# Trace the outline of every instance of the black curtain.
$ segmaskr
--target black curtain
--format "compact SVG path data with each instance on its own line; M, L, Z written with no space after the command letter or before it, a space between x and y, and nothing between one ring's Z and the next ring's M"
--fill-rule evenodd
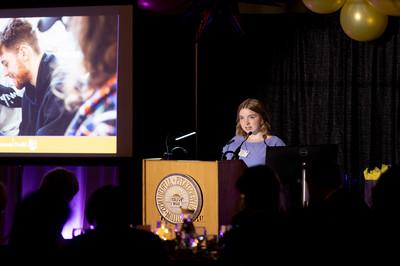
M400 136L399 127L399 105L400 41L399 18L391 16L386 33L377 40L369 42L357 42L346 36L340 27L339 12L329 15L308 14L249 15L240 17L243 33L239 34L230 30L229 25L222 23L211 26L200 42L200 55L202 59L200 67L200 127L203 137L200 147L203 158L209 159L218 157L221 146L233 135L237 105L247 97L258 97L268 105L272 114L272 125L275 133L289 145L304 145L334 143L339 145L339 161L345 173L356 181L361 177L364 168L378 166L384 163L391 164L399 161Z
M400 113L399 107L400 55L399 51L400 25L399 17L390 17L387 31L379 39L368 42L355 41L346 36L340 25L339 12L327 15L311 13L282 14L240 15L239 20L242 31L237 31L228 16L214 17L198 40L198 61L195 67L194 55L196 22L183 16L153 16L142 14L136 16L134 71L134 108L135 122L134 131L135 153L139 160L149 157L161 157L165 149L165 136L175 137L193 130L196 110L198 115L198 160L216 160L220 158L222 146L234 135L236 110L239 103L249 97L260 98L268 105L272 115L272 126L275 133L289 145L304 145L334 143L339 145L339 162L346 175L354 182L362 181L362 171L367 167L378 166L382 163L391 164L399 161ZM198 77L198 109L195 110L194 80L196 67ZM193 146L187 145L188 150L194 150Z
M191 25L188 20L181 16L165 15L160 16L153 14L139 12L135 14L134 31L134 75L133 79L134 85L133 93L134 139L134 155L140 159L152 157L162 157L166 149L166 141L169 149L182 144L174 142L174 138L181 136L194 130L195 126L194 83L194 44ZM185 147L193 153L193 148Z

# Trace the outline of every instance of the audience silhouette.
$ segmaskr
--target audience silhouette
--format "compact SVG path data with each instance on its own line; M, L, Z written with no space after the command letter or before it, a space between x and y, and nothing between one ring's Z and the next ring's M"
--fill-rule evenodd
M368 250L374 242L374 253L383 254L400 235L399 225L400 198L397 191L400 184L400 165L393 165L379 179L373 191L373 214L360 196L343 188L341 172L337 163L328 161L315 161L307 166L307 181L309 192L309 205L291 216L281 211L281 183L276 173L265 164L247 168L237 181L236 186L241 195L242 202L241 208L232 219L231 229L224 234L220 241L219 265L257 265L275 258L282 262L291 260L286 254L308 254L306 261L312 262L315 253L339 261L343 259L353 259L358 257L357 250ZM69 203L78 191L79 187L75 174L61 167L47 173L43 178L40 188L26 197L17 204L7 252L16 261L31 260L52 258L61 254L67 263L80 259L86 262L97 263L110 260L119 265L140 263L153 264L167 264L171 262L164 242L153 233L132 227L129 222L129 208L126 194L120 187L109 185L99 188L90 196L86 209L86 219L93 228L68 241L62 240L61 231L70 214ZM6 198L4 186L0 185L0 214L4 210Z
M57 256L64 242L64 240L61 234L64 225L68 220L70 213L69 202L79 190L79 185L75 174L63 168L57 168L46 173L42 180L40 188L27 196L17 203L14 215L14 219L10 235L9 242L10 254L14 260L19 260L24 261L29 257L30 260L38 260L42 261L47 258Z
M243 201L241 210L232 218L232 228L225 234L221 240L221 250L219 259L219 263L223 265L260 265L266 263L266 258L270 259L281 251L282 243L286 242L286 237L283 229L286 225L286 217L280 213L280 193L281 187L280 182L274 171L266 165L259 165L253 167L247 168L243 174L237 181L236 186L240 193Z
M373 204L373 209L375 216L375 240L380 244L375 249L381 249L380 251L388 254L388 252L392 246L392 244L400 239L400 231L399 227L400 221L400 196L399 192L400 182L400 164L395 164L390 166L388 170L381 175L376 184L372 192ZM393 253L394 255L398 253Z
M111 185L107 185L96 190L91 196L88 202L86 210L86 217L88 221L94 228L72 239L68 245L67 250L67 258L77 258L94 263L99 263L103 261L112 261L118 265L129 265L137 263L152 265L165 265L168 261L168 257L166 249L161 239L156 235L150 232L130 227L129 218L128 202L121 188Z
M378 216L383 218L393 220L391 221L399 220L400 208L400 198L398 190L400 186L400 165L392 165L386 172L382 174L373 190L373 208Z
M296 241L296 246L305 253L312 253L334 258L339 260L356 255L352 250L368 248L369 243L366 231L369 227L372 219L371 211L359 194L345 189L342 184L342 176L338 163L327 160L315 160L309 165L307 173L307 181L310 198L309 204L295 220L298 228L293 236Z

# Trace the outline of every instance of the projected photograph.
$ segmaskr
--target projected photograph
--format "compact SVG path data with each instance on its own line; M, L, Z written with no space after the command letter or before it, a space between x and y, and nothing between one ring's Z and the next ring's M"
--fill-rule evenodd
M0 18L0 153L34 153L115 154L117 149L117 127L118 55L119 15L91 15L87 16L22 17Z

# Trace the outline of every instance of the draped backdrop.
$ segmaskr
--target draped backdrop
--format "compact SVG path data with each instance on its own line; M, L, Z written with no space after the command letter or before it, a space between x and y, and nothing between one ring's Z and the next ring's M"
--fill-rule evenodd
M365 168L379 166L383 163L394 163L399 161L400 140L400 21L398 17L391 17L387 31L380 39L370 42L357 42L347 37L341 29L339 21L339 12L331 15L303 14L271 15L249 15L240 17L243 33L239 35L229 30L229 25L220 24L210 28L200 43L202 60L199 68L200 84L200 131L210 139L216 132L207 130L212 119L222 137L218 139L214 154L218 154L221 145L233 135L237 105L246 97L256 97L264 101L269 107L272 117L272 126L276 135L280 136L288 145L304 145L333 143L339 145L339 162L346 175L352 178L355 183L359 181ZM203 156L207 157L211 147L202 144Z
M315 20L306 21L295 28L293 33L294 39L283 40L282 46L288 48L286 56L272 59L276 65L266 72L265 100L270 104L275 116L274 124L283 134L288 143L303 144L338 143L340 148L340 160L345 170L353 176L358 176L363 168L378 166L383 163L399 162L399 117L399 81L400 69L399 36L398 32L376 42L364 43L353 41L346 37L340 29L337 17L333 17L320 26ZM279 54L279 48L272 54ZM395 26L398 30L398 19Z

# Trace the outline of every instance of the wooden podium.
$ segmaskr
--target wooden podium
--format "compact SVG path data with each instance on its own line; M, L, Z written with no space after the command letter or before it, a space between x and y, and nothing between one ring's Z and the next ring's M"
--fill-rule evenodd
M166 160L143 160L143 224L147 224L154 227L159 220L163 217L167 217L167 221L173 224L177 224L181 223L182 211L184 209L194 210L194 225L206 228L208 234L217 235L221 225L226 225L231 223L232 216L238 211L240 196L235 187L235 183L238 178L243 172L246 167L242 160L218 161L188 161Z

